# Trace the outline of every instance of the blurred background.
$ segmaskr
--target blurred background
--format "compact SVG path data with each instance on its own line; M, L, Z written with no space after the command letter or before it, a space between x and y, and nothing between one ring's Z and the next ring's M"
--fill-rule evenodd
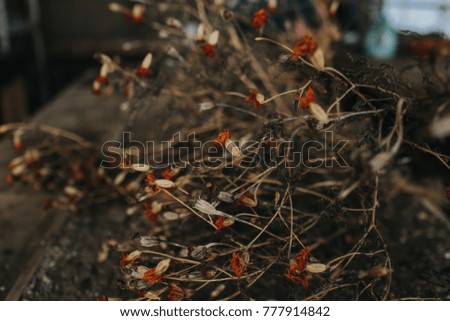
M0 123L26 120L61 90L87 69L97 67L97 63L92 57L95 52L124 55L121 44L126 40L152 38L152 30L132 22L124 22L124 17L108 11L109 0L0 0ZM374 0L368 1L354 0L329 1L330 8L336 8L334 14L342 33L342 45L347 51L357 54L363 54L382 61L400 59L404 56L420 56L426 59L437 59L448 54L449 45L446 39L450 33L450 0ZM310 12L310 0L284 0L292 3L292 7L312 28L321 22L314 19L314 12ZM241 1L234 0L226 2L233 6ZM130 1L116 1L125 5L130 6ZM258 5L259 0L255 1L247 0L250 4ZM419 39L417 33L426 36ZM133 51L136 55L141 53Z

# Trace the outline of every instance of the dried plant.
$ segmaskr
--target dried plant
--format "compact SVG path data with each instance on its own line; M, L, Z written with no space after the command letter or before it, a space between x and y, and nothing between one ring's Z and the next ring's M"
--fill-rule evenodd
M400 220L425 210L449 230L450 222L444 211L445 202L443 178L433 177L434 190L408 174L424 154L432 156L447 172L449 156L437 151L448 136L448 86L439 86L443 79L448 84L448 68L427 78L427 86L439 92L419 98L408 84L388 65L372 66L363 59L351 57L347 68L332 68L333 44L340 36L323 0L315 2L322 21L322 27L301 35L296 34L294 21L285 13L292 9L273 0L266 6L254 8L244 4L232 9L223 1L193 1L137 2L129 9L113 3L109 8L157 32L160 40L144 58L140 66L126 67L103 53L95 56L101 64L99 75L93 82L93 93L104 95L123 92L127 97L125 107L129 121L123 128L130 131L152 97L169 96L176 109L172 112L175 123L194 117L201 120L201 125L194 128L178 128L184 135L193 131L202 142L208 142L225 155L219 166L210 161L211 154L196 155L192 145L183 155L184 162L167 162L166 168L156 168L141 162L144 151L154 157L154 151L124 149L115 170L96 167L101 160L87 158L95 146L72 134L56 129L26 124L3 126L2 132L12 131L16 148L24 153L10 163L10 182L21 180L43 187L62 190L63 194L54 204L71 208L121 197L129 202L128 215L144 214L149 220L148 234L114 242L112 247L124 254L119 266L123 276L121 286L137 294L140 300L324 299L392 299L391 285L394 272L389 244L385 241L383 228L388 220ZM37 130L52 136L38 144L22 145L20 137ZM324 148L310 148L299 155L306 142L315 142ZM126 44L129 48L149 45L143 41ZM336 150L336 141L346 141L340 150ZM402 203L410 203L406 211L401 211ZM49 142L57 138L58 148ZM48 174L36 176L42 170Z

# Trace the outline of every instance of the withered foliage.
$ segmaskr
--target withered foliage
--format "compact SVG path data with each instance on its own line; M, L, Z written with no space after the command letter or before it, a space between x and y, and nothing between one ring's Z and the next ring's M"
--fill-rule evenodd
M198 139L209 142L226 153L222 163L199 162L198 157L190 148L182 156L197 166L185 166L180 162L169 163L168 168L156 169L137 163L137 155L127 151L114 170L97 169L95 165L101 160L88 161L86 143L53 128L49 133L52 137L62 137L73 144L24 144L20 160L13 161L11 181L28 181L39 186L64 191L57 206L79 207L92 201L106 201L112 198L123 198L131 205L125 215L147 215L149 232L116 245L118 252L133 253L133 260L121 260L122 287L136 293L140 299L198 300L265 299L395 299L392 284L398 267L394 266L390 243L386 241L385 232L390 233L391 224L419 219L426 213L427 220L450 230L450 222L444 211L448 204L444 194L449 165L447 156L443 150L449 134L449 74L444 57L421 74L426 81L425 86L411 87L390 65L373 66L362 58L350 57L346 67L333 68L333 42L339 42L339 33L323 1L315 1L323 25L302 35L296 34L291 9L280 4L278 8L227 7L220 1L153 1L133 14L133 10L112 5L112 9L149 28L154 41L135 46L152 48L152 56L147 55L141 65L125 66L102 53L95 56L103 66L92 90L98 94L124 93L128 99L124 106L129 120L124 129L133 131L134 125L157 97L167 97L167 112L184 133L195 132ZM11 126L1 130L24 134L44 128ZM35 149L42 155L30 165L26 155ZM35 172L50 167L48 176L36 177ZM423 177L429 166L439 169ZM145 121L157 130L154 118Z

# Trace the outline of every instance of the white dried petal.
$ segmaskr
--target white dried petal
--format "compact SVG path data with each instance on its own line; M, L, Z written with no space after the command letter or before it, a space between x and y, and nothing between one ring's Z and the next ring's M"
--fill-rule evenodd
M29 163L37 161L40 159L40 153L38 149L32 148L31 149L27 149L24 155L24 159Z
M256 202L253 198L243 195L243 196L239 198L239 202L243 205L247 207L253 208L254 207L258 204Z
M235 199L234 200L234 195L231 193L223 191L221 191L217 196L218 199L223 202L228 203L234 203Z
M13 160L9 162L8 167L10 168L14 168L20 164L23 164L25 160L25 157L24 156L20 156L13 159Z
M432 122L430 127L430 131L431 135L439 139L442 139L447 137L450 136L450 115L445 117L439 118L435 118Z
M136 213L141 207L141 205L140 204L127 208L126 213L126 215L130 216Z
M129 9L124 6L120 4L116 3L112 2L114 3L110 3L108 7L110 11L114 12L123 13L129 13L130 11Z
M321 48L318 48L315 52L311 57L311 63L319 70L323 70L325 66L324 54Z
M321 273L325 272L328 268L327 265L319 263L310 263L308 264L307 265L305 269L309 272L312 273Z
M207 254L207 248L204 246L197 246L192 250L190 254L192 258L199 260L200 260L204 259Z
M138 266L136 270L131 272L131 277L138 279L143 279L144 277L145 271L146 273L149 269L148 267L144 266L140 265L142 266Z
M101 63L106 64L112 64L112 59L108 56L102 53L97 53L95 56L95 58L99 60Z
M249 252L243 252L241 255L241 257L245 265L248 265L250 262L250 256Z
M147 291L144 295L145 298L151 301L159 301L160 299L160 297L156 294L150 291Z
M167 259L165 259L159 262L155 269L155 274L160 275L161 275L167 271L170 265L171 259L169 258Z
M156 237L152 236L139 236L136 240L139 245L145 247L149 248L152 247L157 246L160 244L160 240Z
M135 4L132 9L132 16L135 17L142 17L145 11L145 6L141 4Z
M205 30L204 26L201 22L198 26L197 30L197 34L196 39L198 41L202 41L204 40Z
M320 105L314 102L310 102L309 106L311 114L320 122L323 123L327 123L329 120L328 114L325 111Z
M21 139L24 133L24 131L23 129L19 129L15 131L14 132L12 138L13 143L16 148L17 149L21 148L22 144L22 143Z
M168 17L166 20L166 25L179 29L181 29L183 26L181 22L177 19L173 17Z
M92 86L93 93L94 92L96 93L99 92L101 87L101 83L97 80L94 80Z
M138 258L139 258L142 252L138 250L136 250L132 252L126 256L127 261L133 261Z
M82 192L73 186L67 185L66 185L64 189L64 193L70 196L81 196L82 194Z
M243 155L242 154L241 151L239 147L235 142L230 139L227 139L225 142L225 146L228 151L235 157L239 157Z
M150 170L150 166L146 164L133 164L132 163L131 168L133 171L142 172L148 172Z
M200 199L198 199L194 205L193 208L196 209L205 214L212 215L218 212L216 210L214 205L204 200Z
M268 3L268 8L272 10L276 10L277 6L277 0L269 0Z
M204 111L214 108L215 106L213 102L203 102L199 104L200 111Z
M41 177L48 176L52 174L52 170L51 169L47 167L44 167L38 170L39 174Z
M151 204L151 208L152 212L156 214L158 213L162 210L163 204L161 202L157 201L153 201Z
M371 268L370 268L368 272L368 275L374 278L384 277L385 276L389 274L389 269L385 267L381 266L375 266Z
M127 172L123 171L121 172L115 177L114 182L115 185L120 185L124 180L127 174Z
M97 254L97 262L100 263L104 262L108 258L109 252L109 248L108 244L104 242L101 247Z
M168 212L164 212L163 215L164 219L166 219L168 221L174 221L179 219L180 218L179 214L176 213L171 211L166 211Z
M225 284L221 284L215 288L211 293L210 295L211 299L215 299L216 298L225 290L226 286Z
M375 173L381 170L386 166L393 156L391 152L382 152L374 156L370 162L370 165Z
M217 45L219 39L219 35L220 35L218 30L215 30L209 35L208 40L208 44L209 44L213 46Z
M155 181L155 183L156 185L161 188L168 189L175 187L175 183L172 181L165 179L159 179Z
M182 257L188 257L189 253L189 249L188 248L184 248L179 252L179 256Z
M99 75L106 78L108 74L110 69L109 67L109 63L103 63L101 67Z
M151 65L153 57L153 54L152 53L148 53L144 58L141 64L141 67L144 68L148 69Z
M261 104L265 101L265 96L261 93L257 93L255 98L257 99L255 100Z
M224 227L228 227L234 224L235 222L235 218L228 217L224 217L223 224Z

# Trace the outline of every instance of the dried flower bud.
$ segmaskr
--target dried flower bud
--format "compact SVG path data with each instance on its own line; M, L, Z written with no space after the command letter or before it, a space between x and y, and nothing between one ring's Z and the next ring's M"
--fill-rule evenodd
M132 164L130 168L131 168L131 170L139 172L148 172L150 170L150 166L146 164Z
M172 181L165 179L157 179L155 182L155 183L158 187L166 189L170 189L175 187L175 183Z
M144 58L141 64L141 65L137 71L137 75L141 76L142 77L148 77L150 74L150 68L152 61L153 57L152 53L148 53Z
M311 63L319 70L323 70L325 66L325 63L324 54L321 48L317 48L317 49L314 54L310 56Z
M275 13L277 10L277 2L279 1L275 0L269 0L268 3L268 11L271 13Z
M182 23L177 19L173 17L168 17L166 20L166 24L167 26L175 28L180 29L183 27Z
M213 215L217 213L217 211L215 207L218 205L216 203L212 204L204 200L200 199L198 199L195 203L193 207L193 208L198 210L204 214L211 215Z
M232 253L231 266L235 272L236 276L239 278L242 276L245 271L250 260L250 256L249 256L248 252L245 252L241 254L236 253Z
M19 176L26 171L27 167L28 166L24 163L22 163L16 166L11 169L11 175L15 176Z
M320 105L314 102L310 102L310 104L309 105L311 114L313 115L315 119L322 123L326 123L330 120L329 119L328 115Z
M166 211L168 212L164 212L163 215L164 219L166 219L168 221L174 221L180 219L180 215L177 213L170 211Z
M225 142L225 146L228 151L234 156L232 157L238 157L242 156L242 155L241 151L239 147L235 142L230 139L227 139Z
M145 11L145 6L141 4L135 4L132 9L132 17L135 22L142 22L144 13Z
M385 267L381 266L375 266L371 268L370 268L368 272L368 275L373 278L378 278L383 277L389 274L389 269Z
M170 291L167 297L171 301L180 301L184 299L185 295L184 291L174 283L170 283L172 284L169 284L169 289Z
M92 85L92 89L93 93L97 95L100 94L101 87L101 83L96 79L96 81L95 79Z
M167 271L170 265L171 259L169 258L167 259L163 259L165 260L160 261L156 267L155 273L158 275L161 275Z
M153 201L151 204L151 209L154 213L158 213L162 210L163 206L163 204L161 202L157 201Z
M208 44L213 45L211 46L216 46L218 42L219 38L219 34L220 35L218 30L215 30L209 35L208 40Z
M116 3L112 2L114 3L110 3L108 7L110 11L119 13L128 14L130 13L130 9L120 4Z
M380 153L374 156L369 162L371 167L374 173L375 172L376 173L383 169L389 162L392 158L392 156L393 156L391 152L380 152Z
M69 185L66 185L64 189L64 193L70 196L80 196L84 194L79 190L73 186Z
M321 273L325 272L328 268L327 265L319 263L308 263L306 266L305 270L311 273L317 274L315 273Z
M23 151L22 138L24 131L23 129L19 129L15 131L14 132L12 137L13 145L17 152L21 152Z
M143 279L146 272L149 271L149 268L145 266L140 265L131 272L131 277L138 279Z
M100 70L99 77L100 78L99 80L100 82L105 83L106 81L106 79L109 73L110 67L109 68L109 63L103 63ZM101 78L102 81L100 81Z
M223 202L228 203L233 203L235 200L233 194L228 192L222 191L217 195L217 197L218 199Z
M429 128L430 132L432 136L439 139L443 139L449 136L450 136L450 115L445 115L447 116L439 117L435 117L432 122Z
M148 248L157 246L161 243L160 242L159 238L152 236L139 236L134 240L141 246L146 247Z
M21 165L25 163L25 158L24 156L20 156L15 158L8 163L8 168L10 169L14 169L16 166Z
M201 22L198 26L197 30L196 41L198 42L202 42L204 41L205 33L205 29L203 24Z
M240 196L237 202L240 206L241 205L252 208L256 206L257 204L253 196L250 192L246 191L248 192L244 193L241 197Z
M196 246L198 247L194 247L190 254L192 258L196 259L197 260L201 260L205 258L207 254L208 249L204 246Z
M265 101L265 98L263 94L258 91L260 90L254 89L250 89L249 92L249 96L247 96L244 100L247 102L253 102L253 104L256 110L258 110L259 109L261 104Z
M38 149L34 148L29 148L31 149L26 149L28 150L24 153L24 157L25 161L29 164L32 164L40 160L40 153Z
M212 291L210 295L211 299L215 299L216 298L226 289L226 285L225 284L221 284L219 285Z
M333 0L328 11L328 13L330 17L334 17L335 16L340 4L339 0Z
M117 186L119 185L123 182L125 178L128 173L124 171L120 172L115 178L113 183L115 183L113 184Z
M199 104L200 111L205 111L211 109L215 107L215 104L212 102L203 102Z

